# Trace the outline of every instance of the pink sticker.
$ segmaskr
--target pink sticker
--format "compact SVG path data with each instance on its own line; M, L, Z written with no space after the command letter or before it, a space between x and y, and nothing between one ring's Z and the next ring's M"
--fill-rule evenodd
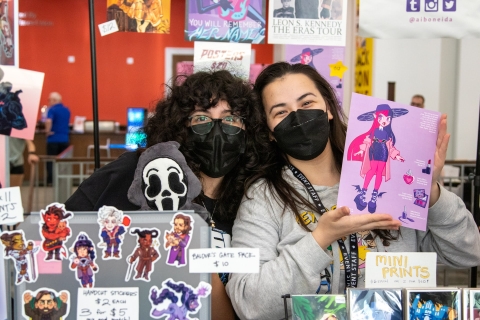
M62 272L62 262L60 261L56 261L46 262L45 259L47 255L44 251L40 250L39 251L37 255L38 269L39 274L61 274ZM42 242L43 241L35 241L36 246L41 246Z

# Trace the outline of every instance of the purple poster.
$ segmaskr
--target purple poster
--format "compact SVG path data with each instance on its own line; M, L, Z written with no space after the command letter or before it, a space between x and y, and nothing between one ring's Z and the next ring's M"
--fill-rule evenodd
M290 45L285 45L285 60L292 64L298 63L307 64L316 69L329 83L335 91L341 105L343 101L343 75L347 68L343 63L345 52L345 47L325 46Z
M401 221L404 227L425 231L426 227L430 193L434 163L434 158L439 121L441 113L400 104L386 100L353 93L352 97L339 191L338 206L348 206L352 214L371 213L386 213Z
M189 41L209 41L222 42L253 43L257 44L264 43L266 22L266 18L265 0L187 0L185 24L185 39Z

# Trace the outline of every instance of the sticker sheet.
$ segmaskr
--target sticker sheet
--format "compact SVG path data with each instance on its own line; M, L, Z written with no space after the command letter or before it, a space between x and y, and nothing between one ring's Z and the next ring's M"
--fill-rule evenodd
M181 213L177 213L173 218L171 222L172 228L170 231L166 230L165 232L164 249L168 251L166 263L171 266L175 266L178 268L187 265L187 250L193 233L194 225L194 221L191 215Z
M99 269L97 264L95 264L96 254L94 245L92 241L87 234L82 232L77 236L76 240L70 250L73 253L70 257L70 270L75 271L77 280L81 286L85 288L89 287L90 288L94 287L95 283L95 273L97 273Z
M126 274L125 281L129 281L132 274L135 270L134 280L140 280L149 282L151 274L153 273L155 264L161 256L158 249L160 244L157 240L160 234L159 230L155 228L148 229L146 228L137 228L130 231L131 234L136 234L138 243L131 255L127 257L128 268Z
M119 210L112 206L102 206L98 212L98 222L100 226L99 233L100 242L96 245L103 250L102 260L118 260L122 258L122 244L123 244L125 235L131 223L131 219L128 215L124 215L123 211Z
M67 258L67 251L64 244L66 243L71 236L71 229L68 222L69 219L73 218L73 213L66 210L64 204L57 203L49 204L46 209L40 211L41 219L39 222L39 230L42 241L42 249L46 254L45 261L50 261L55 260L60 261Z
M70 309L70 293L65 290L58 292L50 288L41 288L33 292L29 290L25 291L23 294L24 307L22 313L25 319L67 319Z

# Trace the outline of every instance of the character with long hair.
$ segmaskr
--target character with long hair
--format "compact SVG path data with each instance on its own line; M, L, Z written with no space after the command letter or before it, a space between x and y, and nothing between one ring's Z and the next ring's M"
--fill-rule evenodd
M169 253L168 257L167 264L171 265L175 265L178 267L185 265L187 260L186 257L186 249L190 242L191 236L191 232L193 229L193 221L190 215L179 214L174 215L173 222L173 231L169 233L167 230L165 233L166 240L165 243L165 249L169 249Z
M5 231L0 235L0 239L5 248L5 259L10 258L15 261L15 268L17 275L17 284L24 282L34 282L37 276L36 265L36 254L40 247L34 245L33 241L29 241L27 245L25 245L26 240L23 231L15 231L11 232ZM28 273L30 269L32 273Z
M69 268L74 271L76 268L77 274L77 278L79 282L84 288L89 287L94 287L94 283L95 281L94 277L96 272L98 271L98 267L95 263L95 248L93 242L89 239L87 234L83 233L79 234L75 243L74 242L73 250L74 254L72 255L70 259L72 262Z
M25 317L32 320L61 320L67 318L69 311L69 293L66 291L61 291L60 295L51 289L47 288L40 288L35 295L35 293L29 290L24 292L23 296L24 302L24 308L23 312Z
M132 255L127 258L129 263L132 264L138 259L136 267L136 274L134 279L139 279L149 281L150 274L154 269L154 263L160 256L159 252L153 242L153 240L159 236L159 231L156 229L136 229L131 231L131 234L136 234L138 238L138 246L134 251Z

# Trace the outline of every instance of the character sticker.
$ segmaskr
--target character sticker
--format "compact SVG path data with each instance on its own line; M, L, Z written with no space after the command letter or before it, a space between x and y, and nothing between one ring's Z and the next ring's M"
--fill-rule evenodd
M177 283L170 278L164 281L160 289L156 286L151 287L149 299L152 305L151 313L151 317L158 319L195 319L190 317L190 314L196 314L202 305L200 299L201 298L206 298L211 292L211 285L205 282L201 281L197 287L195 288L181 281Z
M85 288L90 287L90 288L94 287L95 279L95 273L98 272L98 267L95 263L96 254L95 251L95 246L86 233L80 233L77 238L74 244L69 250L74 253L70 257L70 270L76 271L77 279L81 286Z
M56 260L60 261L67 257L67 251L64 245L71 236L71 230L67 221L73 217L73 213L66 210L64 204L57 203L53 203L47 206L46 210L41 210L41 215L42 219L39 223L40 229L40 235L42 239L42 249L46 254L45 261Z
M11 259L15 262L16 278L17 278L16 282L17 286L21 283L26 282L32 283L36 281L38 276L38 271L36 259L36 255L40 247L34 245L34 241L29 241L25 244L27 242L23 230L18 230L16 231L6 231L0 234L0 238L1 242L5 248L5 252L4 259Z
M124 236L131 222L131 218L127 215L123 215L123 211L119 210L112 206L102 206L98 212L98 222L100 226L99 233L99 237L101 241L96 245L100 248L103 248L104 255L102 257L103 260L117 260L121 259L121 246L123 242Z
M194 223L193 219L189 214L178 213L174 215L174 216L171 222L172 227L173 227L170 231L166 230L165 233L165 237L164 248L169 251L167 257L166 263L171 266L182 267L187 264L187 257L186 250L190 243L191 238L193 231Z
M68 291L62 291L59 293L52 289L48 288L41 288L34 292L29 290L25 291L23 295L24 302L23 315L25 319L46 319L61 320L67 319L70 309L70 295Z
M142 280L148 282L150 281L150 275L154 270L154 263L160 258L160 254L158 248L160 244L154 239L159 237L160 233L158 229L154 228L149 229L145 228L138 228L130 231L131 234L136 234L137 236L138 245L127 259L128 267L125 281L129 281L134 268L136 271L134 278L136 280Z

